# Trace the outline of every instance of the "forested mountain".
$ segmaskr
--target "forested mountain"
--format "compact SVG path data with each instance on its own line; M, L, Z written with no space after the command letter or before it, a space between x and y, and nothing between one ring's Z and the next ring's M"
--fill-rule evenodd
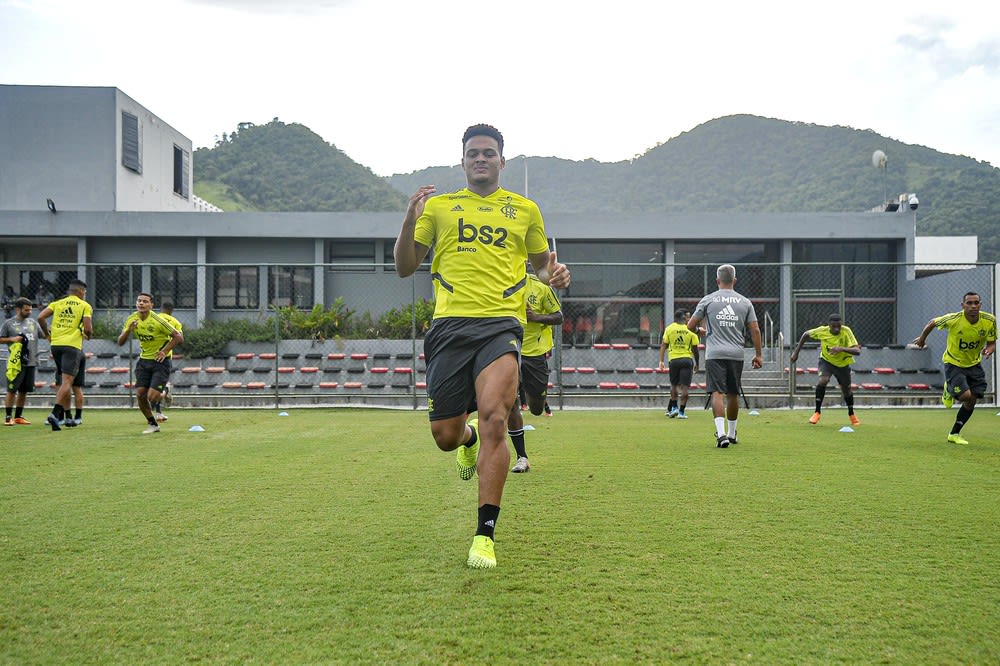
M918 235L979 235L979 260L1000 262L1000 169L986 163L888 139L872 131L792 122L738 114L712 120L667 141L630 160L612 163L567 160L554 157L527 158L527 194L538 202L544 212L615 211L655 212L724 211L732 212L867 211L905 192L919 195ZM436 184L439 191L460 189L466 182L459 166L435 167L382 180L300 125L284 125L276 120L264 126L244 126L213 149L195 152L195 182L198 195L231 211L236 204L220 200L204 183L223 184L232 200L244 200L263 210L405 210L405 197L422 184ZM525 157L508 157L501 185L514 191L525 192ZM876 169L870 160L875 149L885 151L889 162L884 170ZM383 195L387 181L396 191Z
M222 139L213 149L199 149L194 153L195 194L227 210L294 211L386 211L405 209L406 198L369 169L354 162L341 151L302 125L281 123L276 117L272 122L259 126L243 122L230 134L224 134Z
M527 159L528 194L546 211L661 211L666 212L721 211L725 212L866 211L883 203L883 189L890 201L902 193L916 193L920 200L917 235L979 235L980 260L1000 262L1000 169L983 162L889 139L872 131L791 122L744 115L713 119L630 160L613 163L532 157ZM418 172L391 176L390 183L408 194L421 184L434 183L441 190L457 189L465 185L460 167L435 167ZM502 179L503 186L518 192L525 190L524 157L509 158ZM889 159L885 170L875 169L870 158L875 150L884 150Z

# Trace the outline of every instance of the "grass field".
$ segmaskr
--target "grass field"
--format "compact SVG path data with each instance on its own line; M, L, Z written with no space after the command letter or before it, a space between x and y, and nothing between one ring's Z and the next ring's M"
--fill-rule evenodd
M838 432L847 421L844 410L827 410L819 426L806 424L809 411L769 411L741 418L738 446L716 450L710 414L696 408L687 421L665 419L661 410L557 412L554 418L526 417L532 473L509 476L497 533L497 570L468 570L464 564L475 523L476 483L458 480L452 456L434 447L424 413L371 410L268 410L172 411L163 432L145 437L137 410L90 410L82 427L51 434L39 409L26 414L36 425L0 429L0 662L7 664L178 663L604 663L608 662L982 664L1000 663L1000 441L996 408L981 407L965 430L968 447L944 443L953 416L942 409L863 410L854 433Z

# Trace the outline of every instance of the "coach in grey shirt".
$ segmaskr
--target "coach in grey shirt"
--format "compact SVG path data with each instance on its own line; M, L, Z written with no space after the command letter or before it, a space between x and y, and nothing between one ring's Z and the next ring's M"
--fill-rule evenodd
M719 289L701 299L688 323L688 328L696 333L700 323L704 320L706 331L706 364L707 388L712 394L712 405L717 434L717 447L724 448L737 443L737 423L739 408L740 385L744 362L745 331L749 329L755 352L751 364L753 368L760 368L762 364L761 337L754 308L750 300L735 291L736 271L732 265L727 264L718 267L716 281Z

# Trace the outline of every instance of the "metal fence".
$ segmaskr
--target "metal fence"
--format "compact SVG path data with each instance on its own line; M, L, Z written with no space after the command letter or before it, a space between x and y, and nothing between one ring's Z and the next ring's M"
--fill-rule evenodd
M33 299L37 311L66 290L70 279L86 280L97 333L85 346L88 356L87 394L111 404L132 401L131 373L137 348L118 348L113 340L141 291L152 293L158 306L171 302L189 340L177 355L172 381L180 404L206 405L241 404L373 404L419 408L426 402L421 338L429 322L431 283L427 270L407 280L397 279L390 263L276 265L272 264L39 264L8 262L0 265L5 292ZM830 313L840 312L865 348L857 367L878 359L899 371L917 371L921 376L859 383L882 385L871 397L913 394L910 385L928 385L926 396L936 390L944 333L931 335L931 349L920 354L904 349L931 317L961 309L962 294L972 290L983 296L984 310L993 311L996 303L996 266L986 265L920 267L907 264L737 264L737 290L753 300L764 336L767 376L747 391L794 405L811 392L808 353L803 355L802 368L789 368L788 353L805 330L825 323ZM556 330L551 393L562 405L613 399L626 404L657 404L669 383L656 369L661 332L676 309L693 310L701 296L714 290L716 264L570 263L574 282L561 296L565 323ZM51 388L49 379L42 375L40 391Z

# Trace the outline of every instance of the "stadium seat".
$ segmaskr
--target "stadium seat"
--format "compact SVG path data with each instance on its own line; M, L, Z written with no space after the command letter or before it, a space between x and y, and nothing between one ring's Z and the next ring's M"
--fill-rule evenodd
M227 381L222 383L222 388L227 389L236 389L243 388L243 384L237 381Z
M313 374L319 372L319 367L313 366L304 366L300 368L300 373L305 374Z
M413 371L411 367L399 367L393 367L393 373L403 375L401 374L411 375Z
M620 389L630 389L634 390L639 388L639 384L632 382L623 382L618 385Z
M906 388L910 390L923 390L927 391L931 390L931 386L926 383L913 382L906 385Z
M389 371L389 367L373 367L370 369L370 373L375 374L387 374Z
M330 353L326 356L328 360L345 360L346 356L344 353Z
M882 390L886 387L880 383L874 382L865 382L860 385L862 389L869 390Z
M591 347L595 350L609 350L613 347L608 343L594 343Z
M617 389L619 385L614 382L599 382L598 387L599 388L604 390Z
M274 360L277 358L277 354L273 352L265 352L258 354L258 358L264 360Z
M563 374L568 374L577 372L575 367L570 367L566 366L561 368L560 371Z
M620 350L626 350L631 349L631 345L627 343L613 343L609 346L613 349ZM596 344L595 347L596 349Z
M350 353L350 360L367 360L370 356L366 353Z
M288 352L286 353L282 353L281 356L282 359L291 360L296 360L300 358L300 354L296 352Z
M637 367L634 371L638 374L650 374L654 373L654 368L650 367Z
M204 372L210 374L221 374L226 372L226 368L218 366L211 366L204 368Z
M264 382L249 382L246 384L246 388L252 390L258 390L266 388L267 384Z
M186 366L181 369L181 373L186 374L197 374L201 372L200 366Z
M291 374L295 372L296 368L293 366L281 366L276 370L280 374Z
M360 389L365 385L361 382L345 382L343 385L345 389Z
M102 366L92 366L86 368L86 374L102 374L107 372L107 368Z
M320 382L319 387L323 389L334 389L338 388L338 382Z
M890 367L877 367L872 370L876 374L895 374L896 370Z

